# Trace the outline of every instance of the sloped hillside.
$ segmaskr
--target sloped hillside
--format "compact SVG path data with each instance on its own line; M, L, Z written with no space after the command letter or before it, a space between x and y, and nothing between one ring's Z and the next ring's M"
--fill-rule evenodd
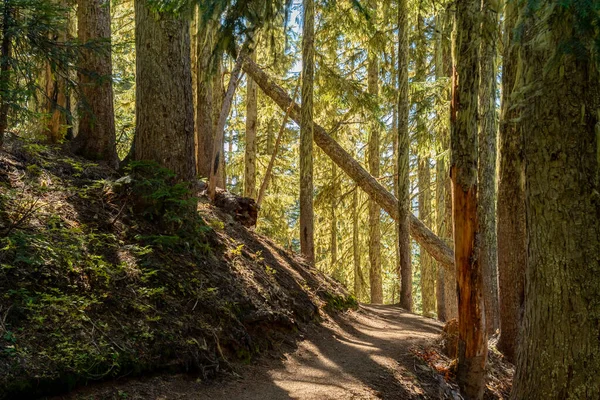
M66 390L84 382L160 370L198 370L206 377L212 376L233 360L247 360L276 343L289 339L302 325L317 320L323 307L344 308L355 305L355 301L336 283L263 237L237 224L232 217L214 208L174 182L169 172L149 164L135 164L120 173L67 154L60 149L10 138L0 156L0 397L21 398Z

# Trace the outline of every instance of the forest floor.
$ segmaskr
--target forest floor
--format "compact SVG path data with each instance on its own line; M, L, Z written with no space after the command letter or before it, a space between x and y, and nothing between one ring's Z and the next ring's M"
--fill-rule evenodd
M252 400L289 399L315 400L340 399L462 399L452 379L448 377L450 360L443 356L438 346L442 324L434 320L411 314L396 306L361 305L359 310L332 315L319 326L311 326L303 335L303 340L293 347L278 350L256 360L252 365L242 366L225 378L204 382L191 375L163 375L120 382L112 382L81 389L67 396L57 397L51 400L116 399L170 399ZM490 376L486 399L503 399L510 388L507 377ZM492 357L497 367L499 359Z

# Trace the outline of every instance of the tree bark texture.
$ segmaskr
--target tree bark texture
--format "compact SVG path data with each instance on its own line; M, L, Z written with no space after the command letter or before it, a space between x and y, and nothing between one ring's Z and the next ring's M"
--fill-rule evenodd
M110 0L79 0L77 9L78 27L78 38L81 43L87 45L82 51L79 63L78 77L80 87L79 132L73 143L73 148L75 152L89 159L107 161L112 167L117 167L119 162L116 149L116 142L112 80L111 33Z
M399 203L397 198L387 190L372 176L347 152L334 140L329 136L324 128L313 122L315 144L321 148L324 152L330 158L353 180L391 216L394 220L398 220L399 212ZM441 264L450 269L454 268L454 253L449 246L413 215L409 213L410 232L414 239L420 244ZM271 98L282 109L289 107L292 101L288 94L252 61L245 58L244 69L255 81L267 96ZM301 116L300 106L294 105L289 115L296 123L301 124Z
M595 51L589 49L586 36L572 22L580 16L572 7L559 13L554 2L543 0L534 10L523 7L520 18L525 26L519 53L521 77L517 84L521 101L518 125L524 137L525 160L527 248L525 306L512 399L600 399L600 342L599 337L600 315L600 184L600 129L600 75ZM579 53L562 52L564 44L580 43Z
M421 246L420 258L421 276L422 314L428 317L434 317L436 310L436 299L435 290L436 276L434 262L425 249ZM419 211L419 217L422 222L428 226L432 226L432 213L431 206L432 202L431 193L431 174L428 156L419 156L418 159ZM416 125L420 125L418 121Z
M209 178L216 125L214 118L215 112L215 102L214 83L217 78L216 75L221 73L215 68L215 60L213 59L214 37L216 30L215 24L212 20L204 24L198 22L198 30L195 43L196 47L196 105L195 109L196 115L195 135L196 151L197 175L201 178Z
M369 275L370 279L371 304L383 304L383 298L382 274L381 257L381 247L380 208L377 202L372 199L368 203L369 227L369 251L370 271ZM375 177L379 177L380 173L380 130L377 121L373 121L369 129L368 152L368 164L370 174ZM368 57L367 74L368 93L373 97L377 97L379 92L378 83L379 73L378 75L379 64L376 50L370 45ZM377 9L375 5L372 9L375 13ZM376 3L370 1L371 7Z
M481 6L482 18L481 26L480 69L479 98L479 123L478 206L478 217L480 233L479 259L483 273L484 297L487 330L489 334L494 334L499 327L499 311L497 257L496 212L496 167L497 147L496 86L497 69L496 65L499 18L499 0L482 0Z
M525 206L525 185L522 134L517 122L518 114L513 104L518 95L515 90L516 77L518 68L518 57L514 34L518 13L517 3L509 2L505 4L504 21L504 47L502 85L502 99L499 135L498 219L497 224L499 291L500 333L497 347L509 361L515 363L524 301L525 268L527 260Z
M398 62L398 130L397 153L398 174L397 181L398 199L385 210L392 215L396 214L396 222L398 226L398 250L400 258L400 271L398 271L400 278L400 306L409 311L413 310L412 289L412 274L410 234L415 232L415 228L411 228L411 221L415 220L410 210L410 139L408 119L409 115L409 106L408 63L409 50L408 11L407 0L398 0L398 29L399 33ZM453 265L453 256L448 246L448 252L447 265ZM427 251L432 252L429 247Z
M457 380L462 392L467 399L482 399L485 387L485 370L487 355L487 335L486 331L483 296L483 273L478 257L477 179L478 151L477 143L478 127L478 96L479 76L478 72L479 34L480 30L479 21L480 3L474 0L457 0L456 5L453 53L454 67L453 73L451 111L451 165L450 169L452 181L455 259L458 287L459 327L458 359Z
M244 196L251 198L256 199L257 195L256 186L256 166L257 144L258 103L258 88L251 77L247 77L246 117L245 144L245 157L244 162L245 166L244 181ZM251 56L254 61L256 60L256 51L253 51Z
M67 120L66 116L68 112L67 107L66 82L65 77L61 75L67 68L63 65L46 62L44 73L45 93L45 112L47 116L45 122L44 133L50 143L55 144L62 140L66 131L66 126ZM66 24L58 30L50 34L50 39L60 43L66 43L68 34L68 24ZM66 0L57 0L57 4L65 7L65 12L67 12L67 5Z
M210 160L212 166L214 146L214 141L218 140L222 143L221 150L221 154L225 155L224 132L219 130L219 123L224 101L226 96L226 93L224 81L224 67L222 57L219 57L216 63L216 70L213 76L213 84L212 88L213 96L213 127L214 131L213 136L213 147ZM226 174L225 157L221 157L219 164L219 173L216 178L216 187L226 189Z
M358 199L359 189L360 188L356 187L353 194L353 212L352 216L353 226L353 255L354 277L354 294L357 300L360 300L363 289L363 284L364 278L362 272L361 262L360 239L359 233L360 231L360 215Z
M339 192L337 165L332 161L330 161L331 175L331 185L330 206L331 213L330 230L330 243L331 263L330 270L332 271L332 275L341 282L343 282L345 277L341 276L341 271L338 265L338 232L337 207Z
M416 131L418 152L417 161L418 189L419 219L425 224L431 227L431 178L429 153L430 135L426 122L427 121L425 100L422 89L413 98L416 110ZM421 271L420 280L422 307L422 315L429 317L433 317L436 310L435 285L435 267L433 261L421 245L419 261ZM417 37L415 41L416 53L415 58L415 74L414 81L422 85L427 81L427 46L425 35L425 23L421 8L419 9L417 19Z
M136 24L136 134L134 140L134 160L156 161L160 165L173 171L180 180L190 181L195 177L194 132L194 113L192 99L190 52L189 23L184 16L179 17L151 10L146 0L135 0Z
M452 241L452 209L451 182L449 174L449 156L450 144L449 119L448 114L444 112L439 117L446 119L440 124L441 128L437 135L440 151L436 163L436 224L438 236L443 239L450 245ZM445 322L458 317L458 305L456 285L456 274L454 269L437 268L436 294L438 319ZM447 13L436 18L435 64L436 80L448 79L451 75L452 66L451 53L451 43L449 39ZM451 99L447 91L440 101L447 101Z
M314 75L314 0L303 0L302 66L302 81L301 96L302 100L301 111L300 135L300 233L301 253L310 263L314 263L315 258L314 235L313 183L313 97Z

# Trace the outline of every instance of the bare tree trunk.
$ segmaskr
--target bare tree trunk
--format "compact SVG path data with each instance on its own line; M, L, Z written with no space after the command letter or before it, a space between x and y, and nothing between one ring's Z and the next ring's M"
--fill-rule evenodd
M518 126L524 137L526 199L527 253L524 313L512 399L550 400L557 399L600 399L600 342L599 338L600 316L600 196L600 137L598 128L600 121L600 74L596 51L588 37L572 25L583 10L576 7L558 11L553 1L545 0L538 3L536 8L523 7L519 20L524 24L518 59L520 76L515 86L523 102L518 103ZM562 52L563 44L581 44L576 53ZM598 33L596 29L592 34L597 39Z
M257 196L256 187L256 162L257 144L256 140L258 117L258 89L251 77L247 77L246 119L245 153L244 196L255 199ZM254 62L256 59L256 49L250 54Z
M219 115L216 129L214 137L214 144L208 188L209 197L214 200L217 187L225 187L224 160L224 134L226 122L232 106L235 91L239 82L243 61L247 55L248 51L248 42L241 48L231 73L230 78L225 96L223 99ZM223 186L219 185L221 179L223 179Z
M380 208L375 200L369 200L369 242L370 280L371 304L383 304L383 297L381 256ZM378 123L375 120L371 125L369 130L368 153L368 161L370 174L375 177L379 177L380 171L380 135ZM370 45L368 57L367 77L368 81L368 93L375 97L379 95L378 82L379 77L378 74L379 64L376 50ZM370 7L375 14L377 11L376 2L370 1Z
M195 177L194 132L190 55L189 23L185 17L179 17L151 10L146 0L135 0L136 26L136 134L134 140L134 159L155 161L162 166L170 169L182 180L190 181Z
M412 273L410 236L411 230L411 217L414 219L410 211L410 141L408 120L409 114L408 58L409 48L408 17L407 0L398 0L398 24L399 36L398 59L398 141L397 145L398 169L398 200L392 205L392 209L385 209L389 213L395 211L398 228L398 243L400 259L400 269L399 273L401 281L400 300L400 306L409 311L413 309L412 292ZM453 265L453 255L446 260L448 265ZM432 252L428 247L427 251Z
M117 157L112 80L111 39L111 28L110 3L103 0L79 0L77 9L78 25L78 39L82 43L93 48L83 48L79 66L78 75L81 92L80 100L81 104L79 111L80 118L79 125L79 132L73 143L73 150L87 158L95 160L104 160L114 167L118 166L119 161Z
M503 61L501 122L499 133L499 150L500 154L498 192L498 222L497 226L500 320L501 333L498 342L498 348L510 362L515 363L519 337L521 318L524 301L525 269L527 259L525 209L525 186L522 136L521 131L516 122L518 115L513 104L513 93L516 81L518 54L513 36L518 14L517 3L507 2L505 6L504 51Z
M458 288L459 326L458 361L457 380L463 394L469 399L482 399L485 387L485 371L487 356L487 334L486 330L483 297L483 272L478 260L477 177L478 153L477 143L478 127L477 121L478 113L477 107L479 78L478 68L479 36L480 29L478 16L481 4L474 0L457 0L455 18L455 30L453 52L454 65L451 110L451 176L452 180L455 258Z
M300 133L300 233L301 253L310 263L314 263L315 258L314 239L313 180L313 101L314 67L314 0L303 0L303 25L302 48L302 99Z
M487 330L489 334L494 334L499 327L499 312L497 258L496 213L496 141L497 133L496 98L496 82L497 70L496 66L499 16L500 12L498 0L482 0L481 9L483 20L481 24L482 34L480 51L479 116L479 128L478 203L478 216L480 231L479 259L483 273L484 297Z
M314 142L352 179L394 219L398 220L399 210L398 201L394 195L388 191L373 177L347 152L327 134L324 128L313 122ZM409 213L409 218L411 234L416 241L420 244L438 261L447 268L454 269L454 253L449 246L413 215ZM283 110L289 107L292 100L282 88L275 84L273 80L254 63L246 58L244 65L244 69L255 81L267 96L271 97ZM299 105L294 105L290 113L291 118L299 124L301 123Z

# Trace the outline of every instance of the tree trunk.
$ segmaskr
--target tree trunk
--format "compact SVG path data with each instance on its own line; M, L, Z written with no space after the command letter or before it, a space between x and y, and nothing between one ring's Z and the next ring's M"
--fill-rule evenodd
M499 326L499 314L497 254L496 217L496 138L497 134L496 109L496 84L497 70L496 65L497 51L496 44L498 40L499 2L495 0L483 0L481 4L481 10L483 17L481 25L480 69L479 98L479 123L478 208L478 217L480 232L479 260L483 272L484 298L487 330L488 334L494 334Z
M436 166L436 220L437 234L450 245L452 241L452 209L451 182L449 174L449 158L448 154L450 145L449 130L449 119L446 111L439 116L444 119L440 123L441 128L437 135L440 152L437 157ZM458 317L458 304L456 286L456 277L455 270L437 268L438 273L436 290L438 319L445 322ZM435 62L436 80L448 79L451 75L452 64L451 57L451 44L449 40L447 14L436 17ZM443 103L449 101L449 97L446 93L439 101Z
M579 30L573 23L585 10L569 8L558 11L553 1L545 0L538 3L536 9L524 8L521 18L524 27L519 54L521 79L516 83L524 102L520 103L519 128L524 137L526 198L527 253L525 293L525 306L512 399L600 399L600 342L599 338L600 314L600 282L597 277L600 270L600 137L598 129L600 121L600 73L598 69L597 54L591 40L587 42L589 32ZM581 45L575 53L563 52L564 45ZM598 37L597 29L592 35Z
M60 62L56 65L46 61L44 74L45 92L45 108L46 117L44 134L47 138L49 142L55 144L62 140L66 131L66 116L67 112L66 83L65 78L63 75L67 69L65 65L60 65ZM67 39L68 24L67 23L59 29L51 34L50 40L55 40L59 43L65 43ZM68 12L66 0L57 0L57 4L64 8L66 14Z
M276 141L274 128L275 124L275 118L271 117L268 124L267 129L267 134L265 146L265 154L267 155L271 155L274 153L274 149L275 141Z
M227 90L223 99L218 117L216 129L214 137L213 150L211 160L211 168L208 186L209 197L214 201L216 192L217 187L225 188L226 183L225 168L224 159L225 161L224 144L225 140L224 135L227 119L231 110L234 97L239 81L243 62L249 51L248 47L249 41L244 44L237 56L234 66L231 72ZM222 179L222 187L220 184Z
M422 314L428 317L433 317L436 310L435 283L436 279L434 262L425 250L421 245L420 259L421 275ZM419 217L424 224L431 226L432 219L431 216L431 177L429 161L429 157L425 156L418 156L419 213ZM422 128L426 129L426 127L417 126L417 129ZM421 125L418 121L417 125Z
M256 188L256 165L257 141L258 103L258 89L251 77L247 77L246 119L245 144L245 153L244 196L246 197L256 199L257 195ZM251 57L254 62L256 59L256 50L253 50Z
M190 55L189 23L184 16L177 17L166 13L159 13L150 9L146 0L135 0L136 24L136 134L134 140L134 160L155 161L160 165L173 171L180 180L190 181L195 177L194 132L194 114L192 98Z
M360 300L362 291L362 279L363 279L361 267L359 231L360 230L359 221L358 187L356 187L353 194L353 211L352 215L353 229L353 255L354 277L354 294L357 300Z
M410 232L415 233L416 229L411 228L411 222L415 219L410 210L410 140L408 119L409 115L408 57L409 49L408 16L407 0L398 0L398 24L399 36L398 59L398 133L397 152L398 174L397 180L398 192L398 198L389 208L385 208L390 215L396 215L396 222L398 226L398 242L400 261L400 306L409 311L413 309L412 292L412 272ZM453 265L453 256L450 249L446 246L449 250L446 265ZM431 248L426 248L428 252L432 252Z
M343 277L341 275L341 271L338 267L338 261L337 257L338 253L338 243L337 238L338 234L337 227L338 222L337 219L337 205L339 193L337 179L337 165L331 160L331 181L332 189L330 197L331 220L330 233L330 243L331 263L330 270L332 271L332 275L341 282L343 281Z
M8 114L11 100L10 91L11 58L12 56L12 42L11 31L13 19L13 9L12 0L5 0L4 3L2 19L2 40L0 44L0 132L0 148L2 148L4 135L8 126Z
M453 52L454 67L452 89L451 114L451 176L452 180L455 258L458 288L459 326L458 360L457 381L466 399L482 399L485 386L485 370L487 355L487 336L485 326L483 295L483 272L478 260L477 179L478 151L477 144L478 126L477 122L478 112L477 106L479 77L478 68L479 30L478 17L481 4L474 0L457 0L455 18L455 30Z
M301 95L302 99L300 133L300 234L301 252L308 262L313 263L315 259L314 238L313 180L313 101L314 67L314 0L303 0L302 67L302 90Z
M399 210L398 201L394 195L388 191L373 177L334 140L328 135L324 128L313 122L314 141L335 163L390 215L394 220L398 220ZM449 246L413 215L409 213L409 218L411 233L414 239L426 249L433 257L447 268L454 269L454 253ZM280 108L287 109L292 101L285 91L274 82L269 76L247 57L244 64L244 69L255 81L267 96L271 97ZM301 116L300 106L294 105L291 110L290 117L299 124L301 123L300 114Z
M220 149L223 155L225 155L224 138L224 131L218 128L224 101L226 94L224 82L224 69L222 56L216 61L216 70L213 76L213 84L212 88L213 94L213 147L210 152L210 165L212 167L214 146L214 141L219 140L222 144ZM226 178L225 157L220 157L219 168L220 173L216 176L216 187L226 189ZM210 168L209 169L209 177L210 175Z
M431 179L429 153L430 141L430 134L426 124L427 117L426 112L425 97L422 89L413 100L416 107L416 131L419 153L417 157L418 168L418 188L419 218L425 224L431 227ZM419 261L421 271L420 278L422 305L422 315L432 317L436 310L435 297L435 273L433 261L421 245ZM425 38L424 19L419 8L417 19L417 38L415 42L416 53L414 81L422 85L427 81L427 42Z
M392 128L391 132L392 138L393 166L393 170L396 177L393 181L393 188L394 196L398 199L398 175L399 171L398 156L398 110L397 105L392 110ZM394 244L396 260L395 261L395 271L398 284L394 286L393 293L392 304L400 304L401 267L401 259L399 238L400 236L398 223L394 223L394 228L396 239ZM391 65L397 68L396 50L393 46L391 52ZM398 74L392 74L392 87L397 91L398 83ZM398 296L398 302L395 301L395 294L397 290Z
M369 240L370 282L371 304L383 304L382 270L381 263L381 253L380 208L376 201L371 199L368 206L369 224ZM378 122L373 120L369 129L368 152L368 161L369 171L371 175L377 178L380 174L380 136ZM367 75L368 83L368 93L374 97L378 97L378 73L379 65L376 50L370 45L368 57ZM376 3L371 0L370 4L374 13L377 13Z
M196 123L195 128L197 175L201 178L209 178L214 144L214 137L216 126L214 119L215 109L215 95L213 89L218 92L219 88L213 88L214 84L217 79L216 75L221 73L215 67L215 60L213 60L213 55L215 28L215 24L212 20L204 24L199 21L196 41L196 105L195 109L196 115ZM199 15L199 20L203 17Z
M81 43L91 47L82 50L78 73L81 105L79 109L79 133L73 143L73 148L75 152L89 159L107 161L112 167L117 167L119 162L116 150L116 144L112 79L110 2L103 0L79 0L77 9L78 27L78 38Z
M525 206L524 160L522 150L522 133L516 122L518 115L513 105L513 96L516 80L518 54L513 36L518 14L517 3L509 2L505 4L504 20L504 55L503 60L501 121L499 133L499 149L500 155L498 189L498 221L497 228L500 319L500 335L497 347L509 361L515 363L519 337L520 325L524 300L525 268L527 260Z

